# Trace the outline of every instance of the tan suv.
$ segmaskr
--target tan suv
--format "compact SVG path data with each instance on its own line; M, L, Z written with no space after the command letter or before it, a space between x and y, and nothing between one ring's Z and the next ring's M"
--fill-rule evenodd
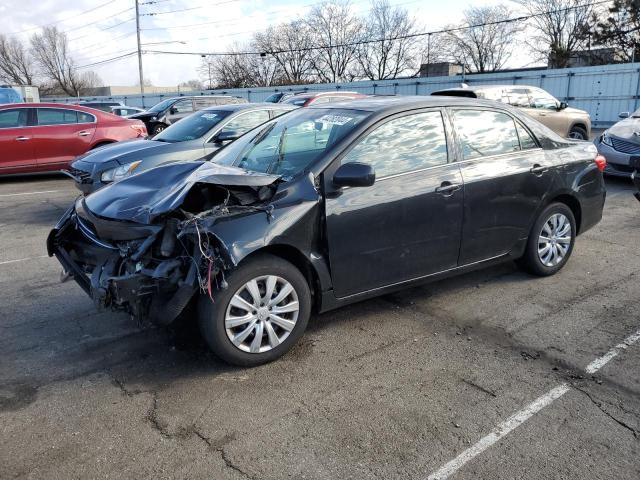
M565 102L561 102L544 90L534 87L521 85L493 86L495 85L470 87L463 84L462 88L447 89L434 92L431 95L460 96L500 101L519 108L563 137L585 140L589 140L591 132L591 120L588 112L569 107Z

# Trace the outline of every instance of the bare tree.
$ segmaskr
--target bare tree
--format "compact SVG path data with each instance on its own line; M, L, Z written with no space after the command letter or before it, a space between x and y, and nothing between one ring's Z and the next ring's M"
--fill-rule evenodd
M207 89L213 89L213 86L216 81L215 68L215 57L207 56L202 56L201 63L198 69L198 72L200 77L204 83Z
M415 20L409 16L407 10L398 7L394 7L386 0L374 0L369 15L364 21L364 40L376 42L362 44L359 49L357 59L364 76L372 80L396 78L401 74L410 69L415 69L416 47L417 42L416 37L409 37L416 32Z
M192 79L181 83L177 86L182 87L187 87L194 90L203 90L204 86L201 80L197 79Z
M313 45L318 48L313 51L312 61L314 71L321 82L330 82L351 81L356 75L353 69L358 52L357 42L363 38L363 28L360 19L353 14L349 3L341 0L333 0L316 6L311 11L306 21L309 28Z
M81 77L77 72L74 62L68 50L68 41L65 33L60 31L55 27L44 27L42 33L37 33L32 36L31 41L31 51L36 63L39 67L42 75L51 81L54 87L57 87L69 96L75 96L79 95L80 89L86 86Z
M464 11L465 22L456 30L454 26L448 34L451 41L451 57L470 71L483 72L489 72L498 70L503 67L510 57L514 46L514 38L521 28L516 22L506 22L511 16L511 10L502 4L496 6L472 7Z
M292 22L283 24L276 27L269 27L265 32L254 34L254 47L274 60L278 66L281 82L289 84L299 84L309 82L313 66L312 57L313 53L310 49L312 45L311 33L308 25L303 20L297 20Z
M10 38L0 34L0 80L19 85L33 85L36 74L34 62L22 42L15 38Z
M529 45L540 60L547 60L550 68L563 68L567 66L572 55L576 52L586 48L588 41L589 22L595 7L589 2L582 0L513 0L522 6L532 16L531 23L535 33L531 38Z

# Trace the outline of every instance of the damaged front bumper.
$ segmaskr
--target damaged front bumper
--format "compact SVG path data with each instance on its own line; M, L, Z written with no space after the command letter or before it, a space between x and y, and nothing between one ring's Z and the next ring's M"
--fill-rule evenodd
M87 210L82 197L63 216L47 238L48 254L57 258L66 272L93 300L98 308L126 312L141 322L148 319L155 323L167 325L174 321L187 305L199 289L211 290L211 284L218 282L222 264L213 245L203 244L199 236L176 220L168 220L162 225L143 225L99 218Z

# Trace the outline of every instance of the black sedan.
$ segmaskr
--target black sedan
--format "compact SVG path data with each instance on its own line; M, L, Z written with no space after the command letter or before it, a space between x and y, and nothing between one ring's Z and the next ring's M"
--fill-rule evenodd
M283 355L302 336L312 311L321 312L411 285L514 259L535 275L554 275L568 262L576 237L600 221L606 196L602 172L606 163L591 143L562 138L510 106L470 99L439 97L395 97L366 99L296 110L251 131L218 153L215 162L184 162L162 166L123 180L76 201L48 237L48 249L97 304L165 325L171 323L191 303L196 303L202 334L213 351L228 362L246 366L262 364Z
M131 141L108 145L89 152L77 158L65 173L74 179L77 188L86 194L90 193L110 183L168 162L209 159L223 146L255 127L295 108L289 105L277 105L269 103L257 104L244 103L217 106L199 111L168 127L151 139Z

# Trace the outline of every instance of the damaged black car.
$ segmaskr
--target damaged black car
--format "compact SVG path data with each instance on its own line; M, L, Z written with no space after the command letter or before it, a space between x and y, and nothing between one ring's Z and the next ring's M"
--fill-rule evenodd
M78 198L48 236L47 249L99 307L125 312L137 319L169 326L190 305L195 305L202 335L212 350L225 361L244 366L260 365L285 354L303 334L312 312L321 312L407 286L514 259L535 275L552 275L569 260L576 237L600 221L605 198L602 170L605 164L591 143L563 139L512 107L470 99L439 97L376 98L301 109L254 129L216 155L216 164L204 161L167 164L114 183L88 196Z

